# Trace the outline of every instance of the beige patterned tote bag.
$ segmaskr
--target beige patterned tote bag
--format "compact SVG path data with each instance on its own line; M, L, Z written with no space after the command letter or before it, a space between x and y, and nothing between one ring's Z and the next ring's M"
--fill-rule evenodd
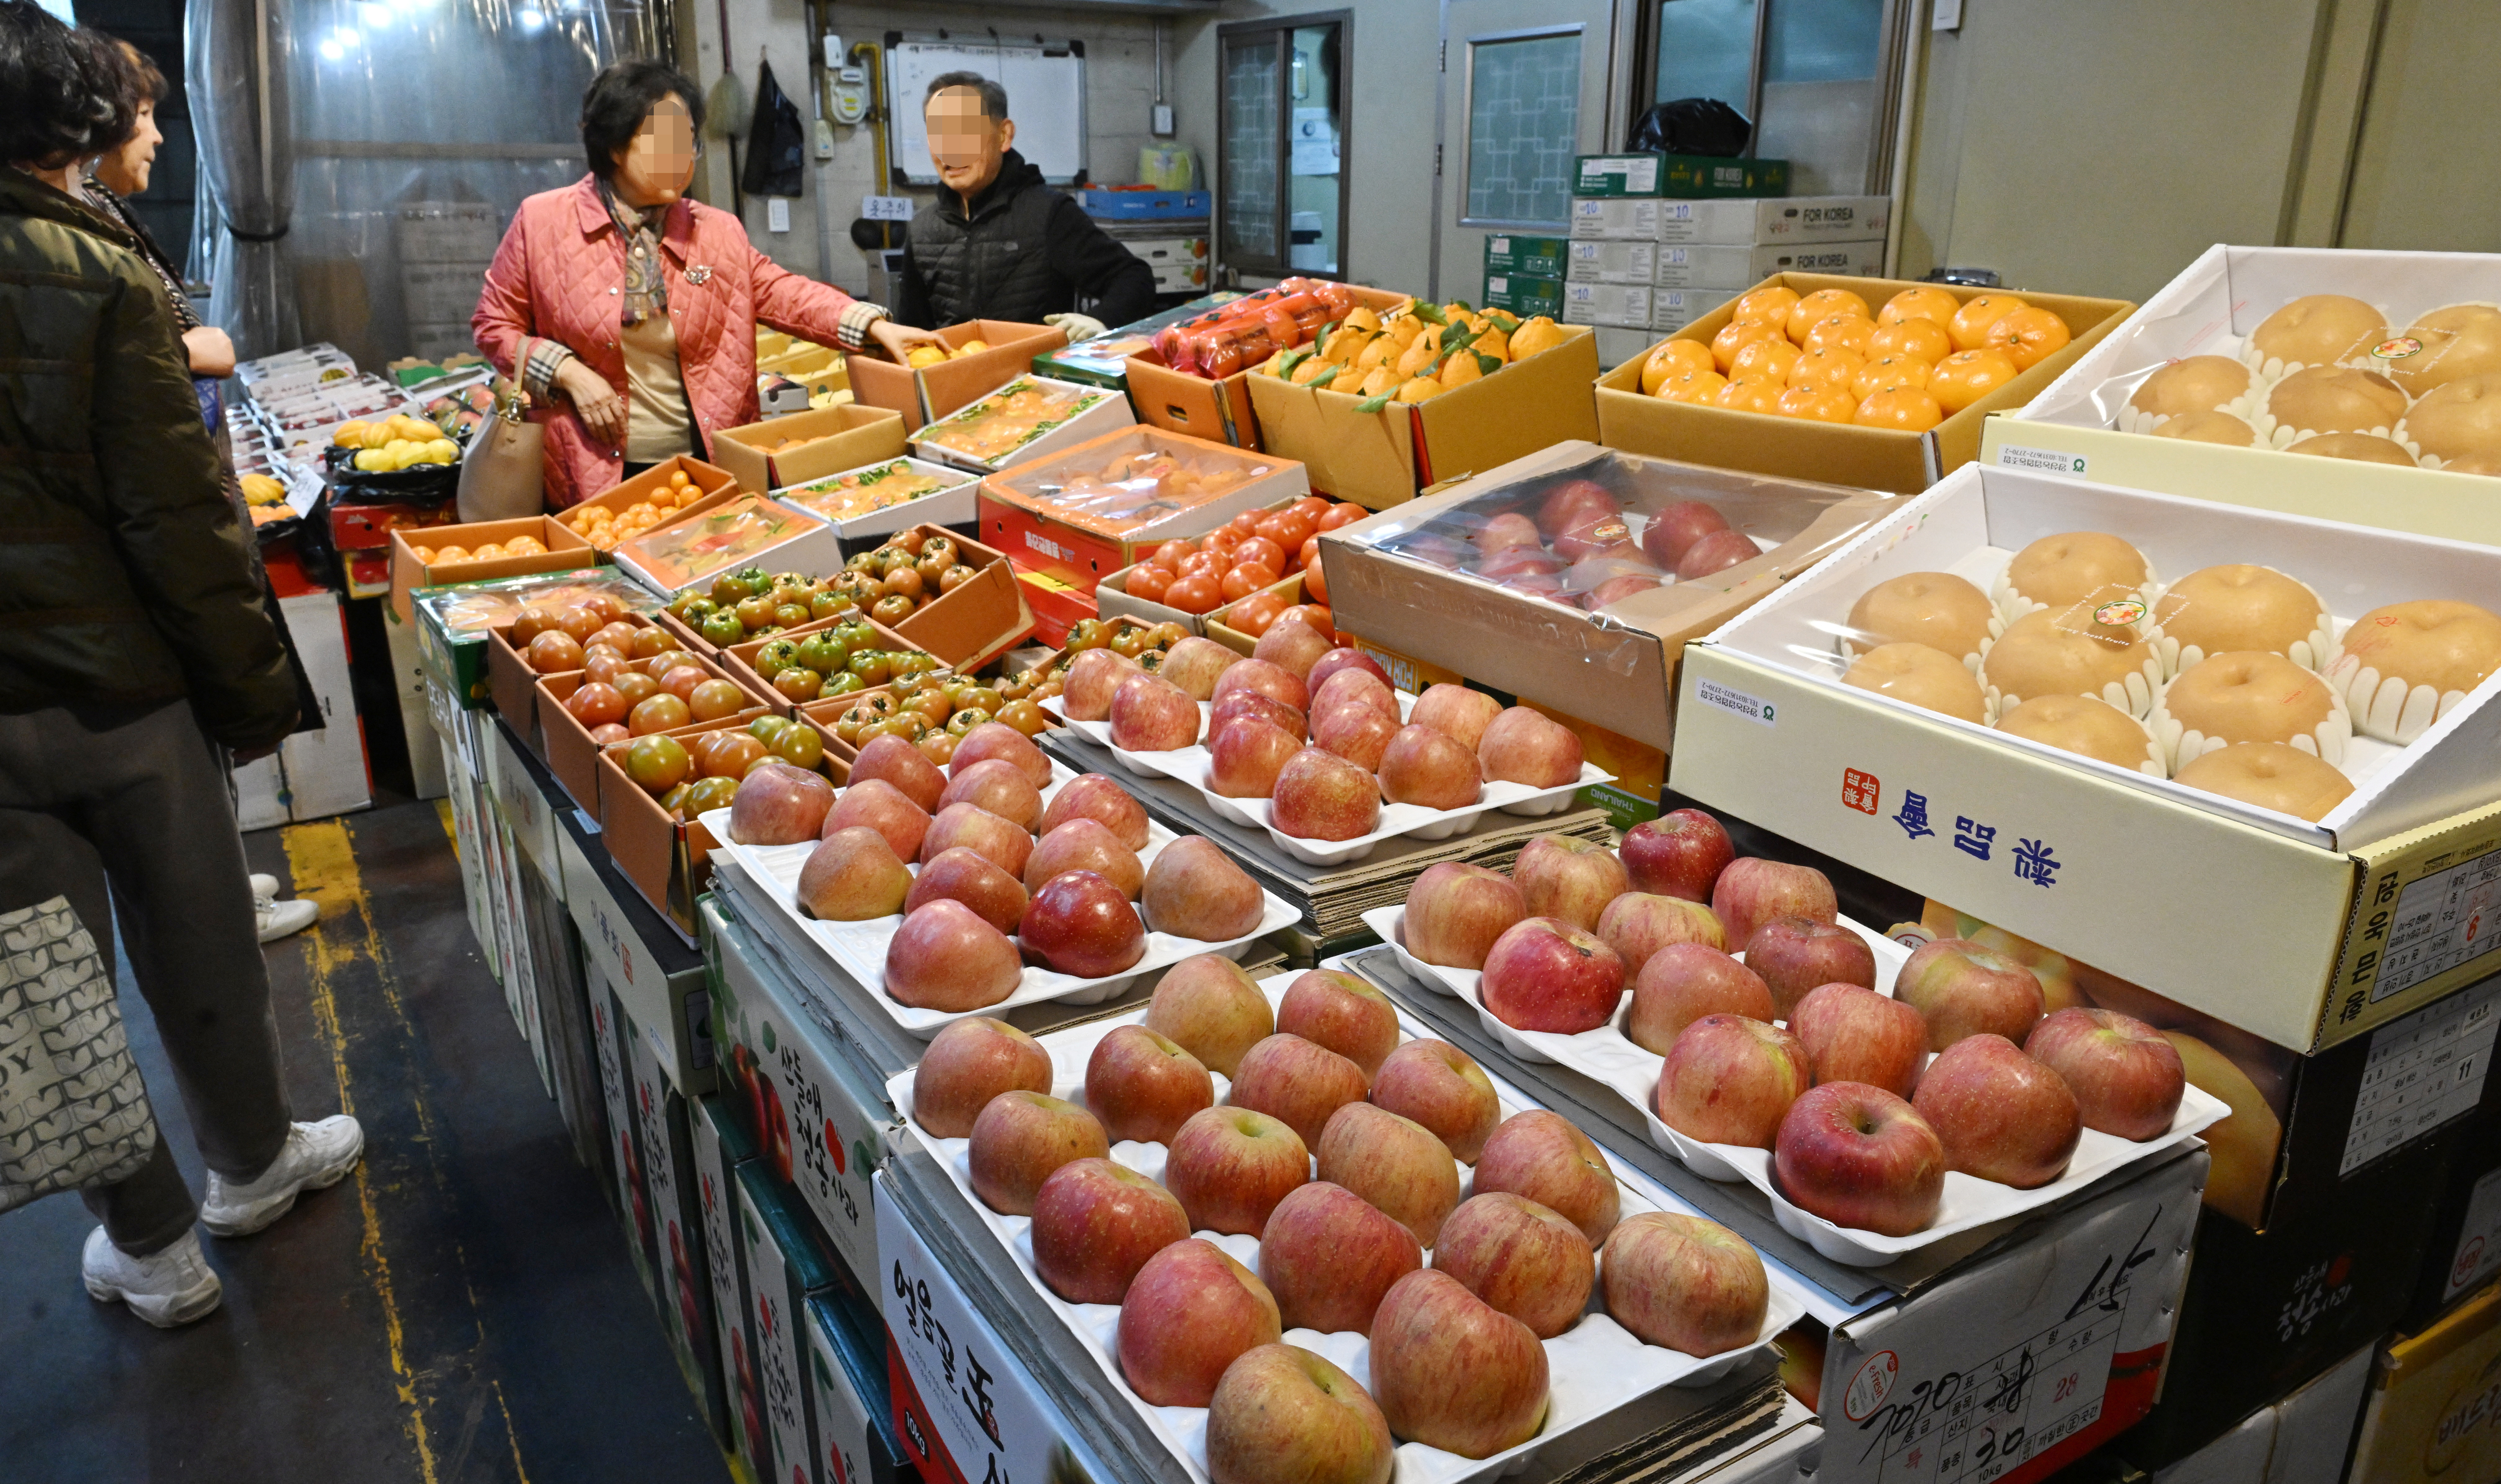
M0 1212L53 1192L115 1183L138 1171L155 1148L158 1134L138 1069L129 1052L112 977L90 935L64 897L0 915Z

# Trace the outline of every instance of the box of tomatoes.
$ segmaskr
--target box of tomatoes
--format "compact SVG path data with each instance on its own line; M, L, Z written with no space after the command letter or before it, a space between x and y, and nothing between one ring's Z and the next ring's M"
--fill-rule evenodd
M770 756L817 772L838 787L848 779L848 763L824 749L825 735L809 722L766 713L760 706L719 718L604 743L597 761L596 811L609 856L639 893L691 942L696 935L695 901L710 878L709 853L717 842L700 821L703 811L729 806L745 771Z
M2023 406L2116 327L2135 307L2126 301L1793 272L1777 274L1595 380L1599 442L1621 450L1741 471L1900 493L1917 493L1978 455L1987 414Z
M583 670L540 676L535 683L537 751L578 806L597 811L598 752L602 746L640 736L773 710L773 698L722 664L669 645L637 644L644 652L620 658L592 657ZM642 632L665 637L665 631L652 627Z
M1123 569L1170 539L1205 535L1242 514L1309 496L1310 484L1302 463L1135 425L984 478L980 499L981 537L1018 567L1054 577L1090 595L1104 577Z
M1129 567L1104 577L1095 594L1103 616L1124 615L1149 623L1175 623L1190 634L1213 635L1217 613L1300 577L1317 556L1317 535L1362 519L1370 512L1349 501L1332 504L1319 496L1307 496L1239 514L1202 538L1175 538L1160 544ZM1286 598L1273 606L1278 610L1300 598Z

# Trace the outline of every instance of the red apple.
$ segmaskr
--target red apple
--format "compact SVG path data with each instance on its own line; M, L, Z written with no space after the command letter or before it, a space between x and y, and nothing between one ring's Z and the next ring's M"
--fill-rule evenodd
M1303 973L1291 982L1277 1008L1277 1031L1299 1036L1353 1061L1371 1079L1401 1039L1396 1009L1383 992L1363 978L1343 972L1317 970Z
M1271 798L1278 778L1286 762L1302 749L1298 737L1264 719L1244 716L1219 722L1211 733L1208 786L1216 795L1232 798Z
M1163 678L1179 686L1194 700L1211 700L1218 676L1242 661L1242 657L1218 642L1192 635L1176 642L1167 653L1164 664L1158 673Z
M1587 591L1584 601L1586 608L1595 611L1641 592L1653 590L1662 585L1664 577L1630 573L1610 577L1597 583Z
M1949 1169L2025 1190L2055 1180L2069 1164L2083 1133L2076 1098L2056 1071L2027 1056L2007 1039L1987 1032L1962 1037L1937 1055L1921 1074L1912 1105L1933 1128L1944 1146Z
M1388 672L1373 657L1353 647L1341 645L1326 652L1315 663L1306 682L1316 698L1330 677L1342 671L1352 670L1369 675L1380 682L1384 690L1391 689L1392 682Z
M1472 808L1481 800L1483 792L1482 768L1474 752L1441 731L1426 726L1411 724L1397 730L1390 739L1377 767L1382 795L1388 803L1407 804L1437 810L1454 810Z
M1142 673L1125 677L1116 692L1108 714L1111 744L1130 752L1176 750L1193 745L1199 740L1201 717L1198 704L1183 690L1158 676Z
M1475 1165L1474 1193L1507 1192L1543 1204L1573 1222L1593 1246L1602 1244L1618 1220L1621 1194L1610 1164L1594 1142L1563 1117L1548 1110L1528 1110L1505 1119L1487 1139Z
M2174 1123L2186 1080L2178 1048L2145 1022L2115 1011L2070 1007L2049 1015L2028 1035L2023 1051L2058 1073L2075 1097L2083 1126L2137 1142L2166 1135Z
M1322 1334L1371 1333L1374 1313L1385 1294L1400 1278L1422 1269L1422 1251L1412 1231L1351 1192L1330 1182L1315 1181L1297 1187L1277 1204L1260 1236L1258 1272L1277 1299L1286 1330L1310 1328Z
M1022 880L1028 891L1038 890L1043 883L1069 871L1089 871L1104 877L1133 901L1144 885L1145 868L1137 854L1099 821L1083 817L1066 821L1041 838L1029 855Z
M932 817L892 782L878 777L851 783L840 793L820 825L820 835L830 835L844 828L867 827L884 836L899 858L917 860Z
M1074 1160L1108 1156L1110 1144L1099 1122L1082 1106L1039 1092L1014 1090L996 1095L978 1114L969 1136L968 1171L975 1193L992 1209L1008 1215L1031 1215L1036 1194L1050 1174Z
M1615 854L1604 845L1571 836L1548 835L1534 838L1521 848L1511 873L1532 915L1558 918L1587 932L1595 929L1607 907L1630 888L1625 873Z
M1580 1320L1596 1278L1595 1257L1590 1245L1575 1224L1541 1204L1508 1193L1479 1194L1460 1205L1443 1222L1433 1253L1433 1268L1449 1273L1484 1302L1525 1325L1542 1340L1559 1336Z
M963 904L1003 934L1014 933L1030 902L1029 894L1018 880L990 860L968 847L958 846L943 851L920 868L905 900L904 910L908 914L930 901L950 900Z
M1607 518L1620 519L1623 513L1622 504L1602 485L1585 478L1574 478L1562 482L1547 494L1541 502L1536 518L1536 528L1549 538L1577 526Z
M1120 1304L1136 1275L1158 1251L1189 1237L1189 1225L1179 1202L1156 1182L1105 1157L1075 1160L1051 1171L1035 1194L1030 1236L1035 1271L1054 1293L1073 1303Z
M1652 820L1638 822L1627 830L1617 851L1635 890L1703 903L1712 901L1714 882L1734 857L1734 847L1726 831L1715 817L1697 808L1680 808Z
M1327 841L1351 841L1371 833L1379 824L1381 803L1377 781L1368 771L1319 746L1306 746L1286 761L1280 773L1272 796L1271 817L1277 829L1295 838Z
M1760 924L1778 916L1797 916L1827 924L1837 921L1837 897L1829 880L1819 870L1753 857L1741 857L1731 861L1717 876L1710 902L1730 945L1745 945Z
M847 776L851 787L872 779L883 779L892 784L925 812L935 814L948 785L947 775L913 743L899 737L882 736L862 745Z
M1534 1437L1545 1422L1550 1397L1548 1358L1539 1338L1526 1325L1485 1303L1449 1273L1424 1270L1404 1277L1384 1297L1374 1317L1368 1359L1373 1391L1393 1435L1472 1459L1490 1457Z
M1867 1084L1833 1082L1813 1088L1798 1098L1782 1123L1775 1147L1774 1171L1779 1188L1795 1206L1841 1226L1895 1237L1911 1236L1935 1220L1948 1166L1940 1137L1905 1099Z
M942 810L923 835L919 854L921 862L929 863L948 850L960 847L972 850L1019 879L1035 843L1031 835L1018 825L971 803L956 803Z
M1900 1097L1909 1097L1917 1085L1926 1049L1926 1026L1915 1008L1856 984L1833 983L1817 987L1799 1000L1786 1018L1805 1049L1816 1082L1849 1081L1875 1086Z
M1090 818L1104 825L1121 843L1134 852L1143 852L1150 839L1148 817L1143 804L1124 790L1115 779L1100 774L1084 774L1068 781L1047 804L1038 831L1045 837L1063 824L1080 817Z
M1400 729L1397 720L1358 701L1314 712L1312 738L1315 744L1344 758L1369 774L1381 767L1391 740Z
M1604 1256L1606 1307L1611 1316L1643 1340L1700 1358L1753 1346L1760 1338L1769 1306L1769 1279L1758 1254L1730 1229L1697 1216L1665 1211L1639 1213L1621 1222L1607 1242Z
M1017 940L1054 971L1082 979L1101 979L1122 973L1145 957L1147 934L1137 912L1117 885L1096 873L1076 869L1050 879L1037 888L1018 928Z
M729 832L731 840L741 843L764 845L791 844L817 838L834 804L834 789L822 775L784 764L756 767L740 781L733 797Z
M1766 1022L1734 1015L1713 1014L1694 1021L1680 1034L1666 1055L1654 1096L1660 1120L1685 1137L1709 1143L1772 1148L1788 1107L1813 1082L1808 1056L1795 1035Z
M1267 1113L1284 1121L1310 1146L1316 1147L1330 1116L1347 1104L1363 1101L1367 1084L1362 1069L1348 1058L1290 1034L1280 1034L1267 1037L1245 1052L1232 1078L1230 1101L1234 1105Z
M993 758L957 771L941 795L938 813L958 803L969 803L1030 832L1041 816L1040 793L1016 764Z
M1992 1033L2019 1045L2044 1016L2044 999L2040 981L2030 969L2002 954L1964 939L1937 939L1916 948L1897 973L1893 994L1917 1009L1927 1024L1929 1050L1941 1052L1967 1036Z
M1444 861L1426 868L1412 885L1406 899L1400 931L1405 950L1421 962L1472 971L1481 970L1495 940L1528 915L1524 899L1512 879L1487 868Z
M1173 1242L1150 1257L1133 1278L1122 1301L1115 1346L1124 1377L1143 1400L1155 1406L1208 1406L1226 1369L1246 1352L1278 1342L1282 1334L1279 1304L1255 1275L1214 1243L1192 1237Z
M1488 1077L1471 1058L1454 1046L1437 1039L1419 1039L1401 1043L1383 1063L1372 1084L1371 1099L1375 1105L1412 1120L1435 1134L1456 1160L1474 1163L1500 1118L1498 1098Z
M1477 750L1486 779L1512 781L1537 788L1553 788L1579 780L1583 764L1582 740L1566 727L1526 707L1512 707L1499 713L1486 729Z
M1474 753L1487 729L1504 709L1492 696L1459 684L1445 682L1429 686L1418 698L1408 718L1411 724L1429 726L1448 735Z
M1342 667L1332 672L1324 680L1313 680L1310 711L1316 715L1343 703L1353 702L1370 707L1396 722L1401 719L1395 696L1384 678L1368 670Z
M1503 512L1489 518L1469 537L1471 544L1482 553L1488 554L1512 546L1542 547L1544 538L1535 522L1527 515L1517 512Z
M1181 1046L1143 1025L1124 1025L1114 1030L1098 1041L1088 1060L1084 1082L1086 1106L1095 1113L1113 1141L1168 1142L1190 1116L1214 1105L1213 1082L1207 1068Z
M1719 953L1726 944L1718 921L1703 904L1681 898L1628 890L1608 903L1593 929L1636 973L1659 949L1678 944L1700 946Z
M1225 670L1215 683L1212 700L1217 702L1236 690L1249 689L1299 711L1309 712L1310 691L1299 676L1266 659L1242 661Z
M1482 577L1509 585L1517 579L1533 577L1550 577L1560 573L1568 564L1560 557L1541 547L1517 545L1503 547L1489 552L1480 561L1476 570Z
M804 864L795 886L796 901L812 917L831 921L862 921L901 913L912 883L911 873L881 834L869 828L846 828L817 842Z
M1038 790L1050 787L1053 776L1050 761L1030 739L1005 723L990 721L969 728L959 740L949 763L950 774L958 775L979 762L996 760L1014 764Z
M1309 720L1306 711L1248 687L1231 690L1212 705L1209 725L1211 736L1228 722L1238 719L1249 718L1264 721L1291 735L1298 742L1308 740Z
M1325 634L1294 617L1280 619L1261 635L1253 650L1253 659L1277 665L1308 684L1309 675L1320 658L1336 647L1333 636Z
M1223 1372L1209 1405L1206 1444L1210 1484L1390 1484L1395 1470L1394 1442L1377 1405L1354 1378L1313 1351L1279 1343L1248 1351Z
M1126 679L1142 672L1135 662L1106 647L1083 651L1070 662L1063 686L1062 709L1071 721L1103 721L1109 716L1116 690Z
M1406 1226L1424 1249L1433 1247L1442 1223L1459 1203L1460 1183L1456 1162L1439 1137L1419 1124L1364 1102L1342 1105L1327 1123L1316 1152L1317 1179L1341 1185Z
M971 1017L949 1024L929 1043L914 1074L912 1118L927 1133L939 1138L968 1138L982 1109L997 1095L1017 1089L1048 1095L1053 1081L1050 1055L1023 1031L991 1017Z
M1685 500L1670 503L1650 517L1642 537L1643 549L1663 568L1673 570L1679 565L1686 551L1704 536L1730 529L1725 517L1714 507L1702 501Z
M1256 1237L1264 1230L1276 1205L1310 1178L1311 1160L1304 1140L1280 1119L1244 1107L1217 1106L1195 1113L1171 1137L1163 1180L1184 1206L1193 1229Z
M1613 1019L1624 989L1625 970L1622 960L1597 937L1557 919L1531 916L1506 931L1488 950L1479 991L1485 1008L1514 1029L1570 1034L1595 1029Z
M911 910L888 942L884 969L884 991L900 1005L948 1011L975 1010L1010 998L1021 981L1022 966L1014 942L966 904L950 899L926 902Z
M1198 954L1184 959L1167 969L1152 993L1144 1024L1181 1044L1215 1072L1233 1077L1245 1051L1274 1033L1273 1008L1245 969L1218 954Z
M1265 898L1257 883L1208 838L1193 835L1166 844L1147 872L1139 899L1141 913L1153 931L1201 941L1229 942L1256 933L1265 911Z
M1673 570L1679 581L1689 581L1714 575L1760 556L1761 550L1751 537L1740 531L1726 530L1704 535L1686 549Z
M1876 979L1873 950L1856 932L1833 923L1796 916L1782 916L1760 922L1745 944L1747 964L1772 991L1778 1018L1787 1019L1797 1002L1812 990L1826 983L1847 983L1872 988Z
M1666 1056L1682 1033L1694 1022L1711 1015L1732 1015L1767 1022L1775 1018L1772 994L1753 972L1728 955L1697 942L1663 946L1644 963L1634 981L1633 999L1623 1031L1630 1041L1656 1054Z

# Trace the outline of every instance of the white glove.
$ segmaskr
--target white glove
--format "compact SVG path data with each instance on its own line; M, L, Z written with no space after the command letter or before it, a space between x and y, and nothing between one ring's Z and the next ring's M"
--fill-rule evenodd
M1100 337L1108 333L1108 327L1098 320L1086 314L1072 312L1044 315L1044 323L1062 329L1071 345Z

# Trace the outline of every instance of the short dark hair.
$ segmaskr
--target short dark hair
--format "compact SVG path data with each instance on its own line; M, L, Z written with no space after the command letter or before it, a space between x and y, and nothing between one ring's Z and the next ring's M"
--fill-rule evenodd
M86 28L73 29L30 0L0 0L0 161L54 171L82 157L117 147L133 129L137 101L130 73L112 40Z
M693 81L665 63L650 60L628 60L611 64L596 76L585 93L581 112L580 126L589 171L604 181L614 178L617 153L628 146L655 104L673 94L684 105L695 132L700 133L705 119L705 107Z
M979 96L983 116L995 122L1007 119L1009 115L1008 94L998 82L970 71L956 71L941 75L930 82L924 94L923 108L942 91L957 87L974 89Z

